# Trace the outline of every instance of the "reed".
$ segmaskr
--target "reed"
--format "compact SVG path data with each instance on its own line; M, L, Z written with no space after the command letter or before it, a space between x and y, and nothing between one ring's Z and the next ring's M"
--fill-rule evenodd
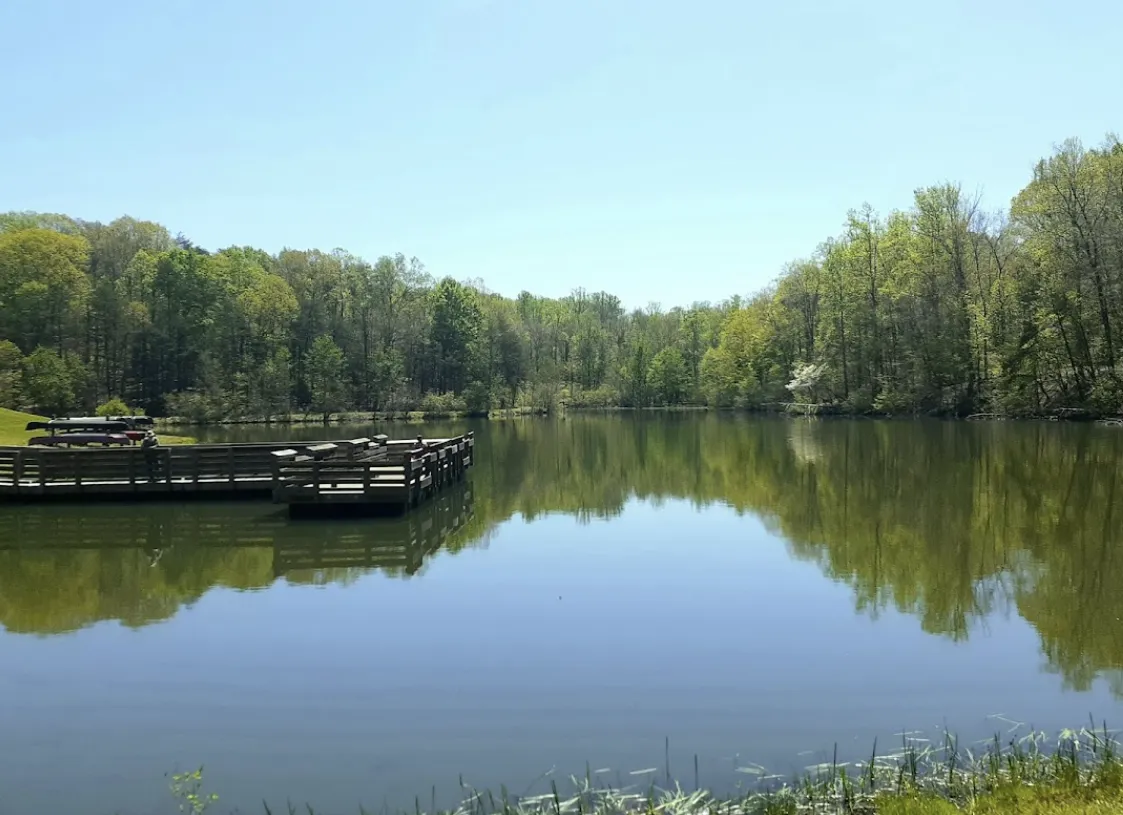
M560 781L548 778L550 790L544 794L516 796L503 787L498 794L474 789L461 778L462 801L454 808L441 810L436 805L436 790L425 804L418 797L411 812L398 815L874 815L950 815L954 813L1032 813L1036 815L1102 815L1123 813L1123 761L1113 732L1092 722L1086 728L1064 731L1053 737L1018 724L984 742L965 746L949 732L930 740L915 732L901 734L901 742L883 754L875 742L868 759L854 763L839 761L835 747L833 760L809 767L796 779L777 776L754 764L739 768L750 781L731 794L715 795L698 786L698 762L695 756L693 788L685 788L672 776L667 743L664 766L629 772L631 783L616 775L612 784L603 780L611 771L586 769L585 775ZM317 815L313 805L275 807L263 801L265 815ZM193 788L195 815L219 800L215 796L203 797Z

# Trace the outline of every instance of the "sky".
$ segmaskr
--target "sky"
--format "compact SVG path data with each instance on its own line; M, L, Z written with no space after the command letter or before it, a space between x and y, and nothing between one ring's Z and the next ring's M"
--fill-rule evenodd
M103 222L125 214L159 222L211 250L231 245L349 251L369 259L398 252L420 259L432 275L481 280L491 291L562 296L579 287L615 293L629 307L685 305L753 293L843 228L847 210L868 202L880 212L909 207L915 188L952 180L983 194L987 207L1002 210L1030 178L1034 163L1070 136L1092 146L1123 126L1123 54L1116 39L1123 28L1123 2L1091 0L1080 5L1040 0L855 1L645 0L221 0L1 0L0 73L7 78L0 102L0 209L59 212Z

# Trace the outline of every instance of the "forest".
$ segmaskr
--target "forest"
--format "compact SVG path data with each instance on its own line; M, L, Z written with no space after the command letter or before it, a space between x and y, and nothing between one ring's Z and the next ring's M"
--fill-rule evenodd
M1034 166L1027 184L1003 211L987 211L978 196L951 182L917 189L910 207L881 215L867 204L847 213L840 232L781 270L774 284L749 296L664 309L655 304L628 312L615 295L577 290L558 300L523 292L513 299L490 292L481 281L434 280L420 261L396 253L370 261L342 251L284 249L275 255L249 246L207 250L155 223L124 216L105 225L55 213L11 212L0 216L0 406L53 415L86 411L113 399L149 412L199 421L349 411L485 412L490 410L693 405L752 410L796 403L851 413L1055 415L1074 410L1103 415L1123 411L1120 356L1123 327L1123 143L1111 135L1096 149L1070 139Z

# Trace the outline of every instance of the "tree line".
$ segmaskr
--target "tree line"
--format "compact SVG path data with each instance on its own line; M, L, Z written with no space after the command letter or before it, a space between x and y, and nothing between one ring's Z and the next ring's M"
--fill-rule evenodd
M868 204L848 213L842 232L784 268L775 283L750 297L667 309L655 306L627 311L615 295L580 290L557 300L522 292L512 300L489 291L480 281L434 280L418 260L390 254L371 262L342 251L284 249L275 255L247 246L208 251L159 224L123 217L105 225L56 214L17 212L0 215L0 405L56 415L120 399L154 414L206 419L242 416L282 417L294 411L482 411L511 408L695 405L751 409L793 402L831 406L849 412L1037 415L1071 409L1114 414L1123 409L1123 143L1111 136L1095 149L1070 140L1035 165L1028 184L1003 212L989 212L957 183L918 188L910 208L881 216Z

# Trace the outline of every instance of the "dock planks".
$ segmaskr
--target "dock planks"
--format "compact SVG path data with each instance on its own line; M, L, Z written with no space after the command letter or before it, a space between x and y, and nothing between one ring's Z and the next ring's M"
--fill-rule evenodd
M346 505L407 511L463 477L473 463L474 437L471 432L454 438L390 440L384 436L294 445L286 442L188 445L159 448L154 464L137 448L95 449L68 449L0 447L0 501L87 500L206 497L210 499L261 498L288 505L295 515Z

